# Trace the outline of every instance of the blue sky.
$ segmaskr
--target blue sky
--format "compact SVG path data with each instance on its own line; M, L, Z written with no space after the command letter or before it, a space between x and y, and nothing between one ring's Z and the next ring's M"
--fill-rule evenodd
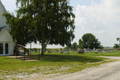
M75 20L75 24L76 28L74 34L75 34L75 38L72 43L75 42L79 43L78 42L78 40L84 35L82 34L90 33L94 34L96 36L103 46L109 46L113 47L115 43L120 43L115 39L118 37L120 37L120 21L119 23L120 19L120 0L70 0L70 5L73 6L73 10L76 17ZM13 12L16 8L15 1L17 0L1 0L6 9L7 10L11 12ZM51 48L61 48L61 46L60 45L56 46L54 45L50 45L46 47ZM33 49L35 47L42 47L39 45L35 45L33 42L32 45ZM25 47L29 47L29 43L28 45Z

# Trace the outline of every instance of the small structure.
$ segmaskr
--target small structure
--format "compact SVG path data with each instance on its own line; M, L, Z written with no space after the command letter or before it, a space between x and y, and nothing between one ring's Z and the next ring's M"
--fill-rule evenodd
M16 49L15 53L16 51L19 56L29 55L29 50L22 45L18 44L17 43L16 47L15 51ZM22 51L18 49L18 48L22 48Z

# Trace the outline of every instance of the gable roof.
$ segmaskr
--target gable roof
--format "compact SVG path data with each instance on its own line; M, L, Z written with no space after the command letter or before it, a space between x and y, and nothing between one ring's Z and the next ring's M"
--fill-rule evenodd
M4 34L5 29L6 31L11 38L13 41L13 39L10 33L5 26L4 27L0 27L0 36L1 36L3 32Z
M7 12L7 11L1 1L2 0L0 0L0 4L6 12Z
M1 34L2 30L6 27L0 27L0 32Z

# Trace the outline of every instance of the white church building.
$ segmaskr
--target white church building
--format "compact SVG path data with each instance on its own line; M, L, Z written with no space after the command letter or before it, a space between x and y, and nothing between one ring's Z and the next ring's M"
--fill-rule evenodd
M5 12L7 12L1 1L1 0L0 1L0 56L5 56L14 55L14 48L15 44L13 40L11 35L10 34L9 27L6 23L6 20L4 16L3 18L2 14Z

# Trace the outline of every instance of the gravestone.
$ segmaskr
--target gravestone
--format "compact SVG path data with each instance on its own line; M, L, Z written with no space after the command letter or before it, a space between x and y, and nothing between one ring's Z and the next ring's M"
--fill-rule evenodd
M59 51L59 53L63 53L62 47Z
M113 52L113 49L109 49L109 52Z
M102 53L102 49L98 49L98 53Z
M63 51L61 50L59 50L59 53L63 53Z
M95 52L95 48L93 48L93 52Z
M78 54L81 49L78 48L77 51Z
M85 54L87 51L87 49L85 47L84 50Z
M87 52L91 52L93 51L89 48L87 48Z
M54 52L58 52L58 50L56 48Z
M68 49L64 49L64 51L67 55L69 52L69 50Z
M96 49L95 51L96 55L98 53L98 49Z
M77 53L81 54L84 54L84 49L80 49L81 50Z

